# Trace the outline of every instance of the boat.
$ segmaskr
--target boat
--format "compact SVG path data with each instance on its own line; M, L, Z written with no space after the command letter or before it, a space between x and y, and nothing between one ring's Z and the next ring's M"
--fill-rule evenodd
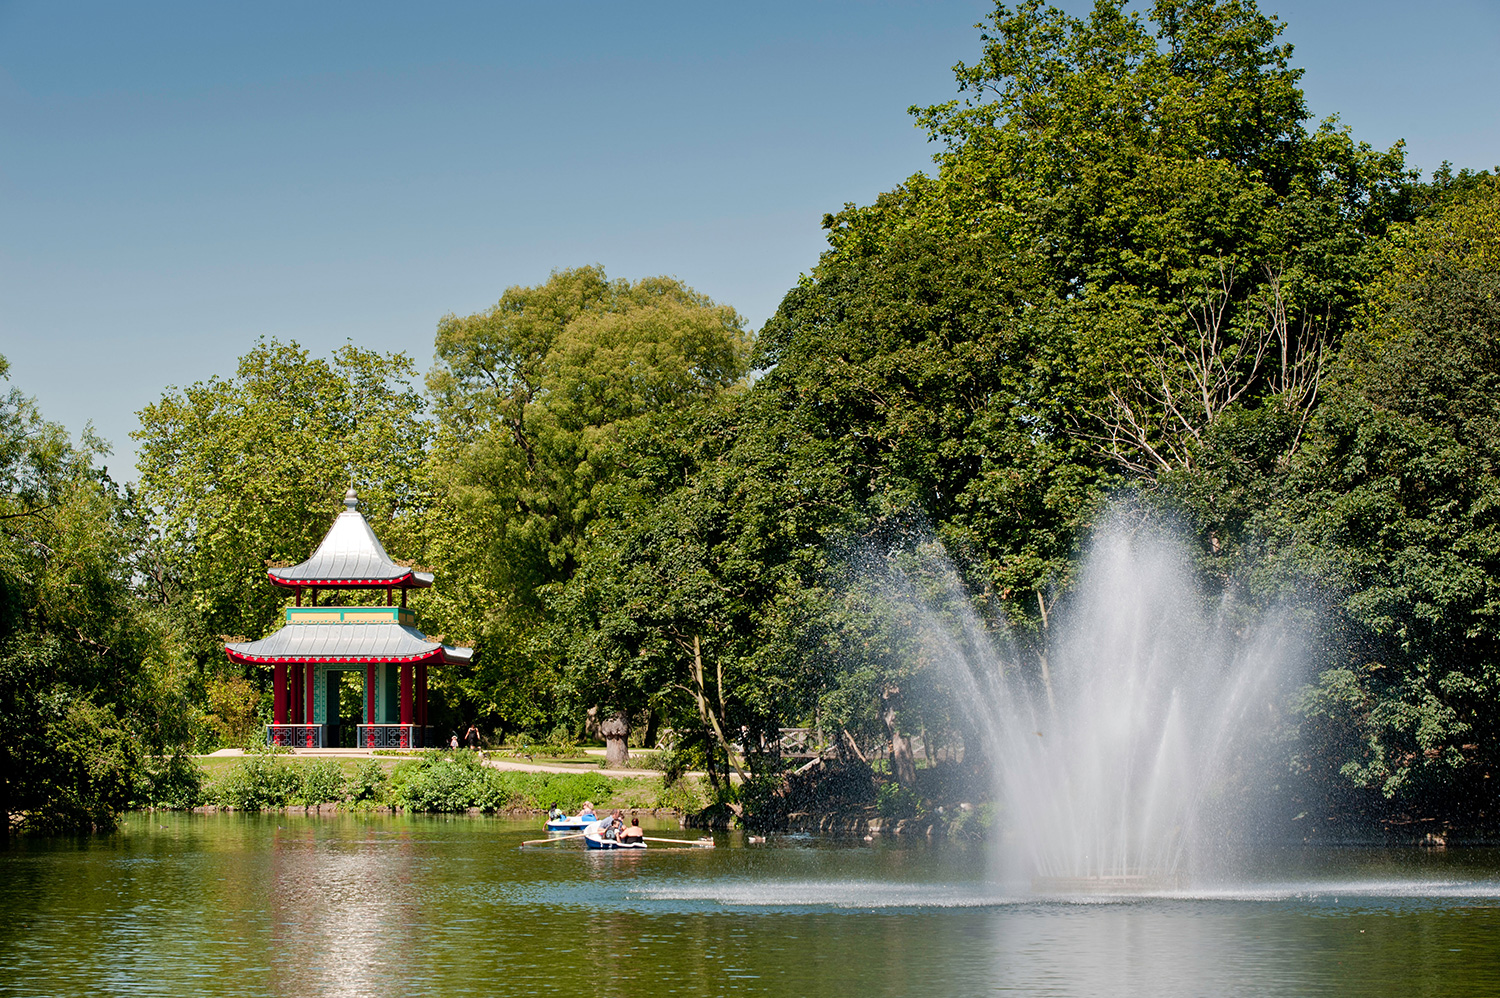
M630 841L621 841L604 837L604 832L609 823L609 819L602 819L591 824L584 832L584 843L588 849L617 850L622 849L626 850L647 849L647 844L644 840Z
M600 819L593 812L583 812L575 816L569 816L565 815L555 819L549 819L545 826L547 832L578 832L583 831Z

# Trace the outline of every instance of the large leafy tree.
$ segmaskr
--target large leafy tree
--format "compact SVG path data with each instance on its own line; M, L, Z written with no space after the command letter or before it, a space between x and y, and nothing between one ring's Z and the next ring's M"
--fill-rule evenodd
M446 316L438 326L436 367L428 379L436 400L438 430L428 474L444 498L434 514L429 556L444 567L452 581L438 596L449 633L482 644L479 672L458 676L462 692L475 709L513 727L537 727L549 717L554 662L541 638L550 616L542 592L571 578L588 543L586 527L598 513L596 494L630 458L619 444L626 436L657 417L718 393L744 376L750 339L740 316L671 278L610 281L600 267L558 271L542 286L509 288L493 308L468 317Z
M563 667L560 683L570 702L661 718L678 733L678 745L703 745L711 779L718 780L733 767L774 768L779 726L809 721L837 663L827 647L826 539L841 522L859 513L849 497L847 442L821 438L779 413L774 396L755 388L663 414L621 441L630 466L596 494L599 514L588 527L588 543L571 578L546 590ZM730 751L737 742L748 760Z
M1399 807L1421 806L1463 819L1494 813L1493 776L1500 779L1500 733L1497 614L1500 605L1500 351L1500 185L1491 179L1460 191L1448 208L1394 232L1382 273L1369 289L1367 310L1348 341L1327 397L1287 484L1284 507L1268 528L1296 577L1313 577L1335 597L1331 626L1339 640L1318 680L1303 696L1310 740L1306 764L1325 772L1337 770L1353 784L1381 792Z
M1007 622L1036 670L1045 669L1050 605L1066 593L1076 545L1107 494L1129 483L1194 496L1206 543L1218 546L1250 520L1248 490L1222 492L1201 482L1225 441L1253 440L1261 466L1280 470L1302 441L1331 354L1376 260L1379 237L1409 209L1400 151L1374 152L1331 123L1312 128L1280 23L1244 0L1160 0L1139 14L1119 0L1100 0L1084 18L1033 1L997 6L986 22L980 59L956 68L961 98L913 112L942 147L935 176L918 175L874 202L825 217L831 247L762 331L760 364L773 368L757 386L813 434L850 442L843 469L868 531L923 522L949 546L992 623ZM897 665L874 663L867 687L876 692L902 682Z
M267 563L295 563L307 558L326 532L346 490L357 488L362 510L393 553L414 550L426 501L419 478L429 429L422 416L426 402L410 381L414 374L410 359L344 346L327 359L313 357L295 343L261 342L241 359L234 377L213 379L168 393L140 413L139 447L140 499L151 511L156 538L144 568L155 584L157 599L170 608L180 637L201 661L219 663L222 635L258 637L273 625L285 595L266 581Z
M15 815L24 827L51 832L113 826L118 812L136 800L149 776L151 760L178 751L188 735L187 714L171 669L175 658L152 614L133 590L135 559L144 532L127 494L113 485L94 461L104 449L86 433L83 446L75 446L61 427L42 419L32 401L15 389L0 398L0 835L8 834Z

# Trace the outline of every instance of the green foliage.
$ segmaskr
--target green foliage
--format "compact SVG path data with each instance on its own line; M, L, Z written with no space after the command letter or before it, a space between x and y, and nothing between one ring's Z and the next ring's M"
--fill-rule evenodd
M349 784L349 797L355 803L379 804L385 802L390 779L386 770L379 760L374 758L362 760Z
M252 753L245 756L238 765L231 768L209 787L205 795L206 803L251 812L286 807L301 797L302 784L299 768L289 763L279 761L272 753Z
M959 99L913 112L941 149L934 171L825 218L829 247L753 342L741 316L672 279L609 280L599 266L560 271L536 287L510 287L492 309L440 320L424 398L408 358L345 347L325 361L292 344L262 342L226 377L171 391L141 412L139 497L103 474L97 440L75 445L16 391L0 402L0 809L45 830L106 826L131 799L184 807L201 798L247 809L336 801L444 812L599 801L620 789L600 775L501 774L468 752L362 765L351 781L331 761L302 766L257 753L204 789L179 751L189 741L233 745L259 730L266 675L225 665L221 637L263 635L286 599L265 581L266 563L305 559L351 481L387 545L437 566L443 586L415 597L423 619L481 654L435 674L435 703L501 732L548 731L571 747L591 710L671 728L661 800L765 805L780 777L779 728L814 723L864 745L922 728L963 734L971 769L981 742L930 663L906 597L915 591L951 623L972 605L1033 673L1048 661L1048 615L1065 608L1080 543L1112 497L1181 524L1201 541L1201 568L1227 601L1290 604L1318 592L1317 678L1297 695L1293 770L1332 798L1349 786L1399 807L1493 808L1487 780L1500 765L1500 521L1500 181L1446 165L1425 185L1404 171L1401 149L1374 151L1332 121L1312 126L1281 23L1248 0L1098 0L1084 17L1027 0L993 7L974 63L956 66ZM875 804L890 818L918 813L913 789L886 782ZM952 835L982 834L993 814L982 809L953 819ZM960 591L928 555L939 546L959 565ZM681 774L701 767L711 781L707 798Z
M710 805L711 799L702 781L689 777L683 776L676 779L664 780L655 802L655 807L676 809L684 814L691 814L700 812Z
M229 768L202 790L202 803L248 811L257 811L295 806L306 807L370 799L364 793L373 785L380 788L384 781L362 768L352 781L337 761L328 758L295 763L276 753L259 751L246 754L237 765ZM380 763L369 760L377 768Z
M1494 708L1500 685L1493 666L1500 653L1500 520L1500 305L1500 184L1492 180L1472 188L1439 214L1394 232L1387 268L1370 289L1364 323L1348 342L1328 394L1288 483L1284 518L1272 523L1284 536L1282 551L1291 567L1335 596L1331 626L1339 648L1300 705L1320 765L1332 765L1349 780L1403 803L1455 807L1460 815L1486 808L1493 795L1485 781L1499 764L1500 715Z
M985 802L977 807L957 809L946 826L945 832L949 839L960 840L982 841L991 838L996 825L998 807L994 802Z
M205 776L202 769L185 755L175 754L170 757L147 766L143 774L144 780L138 789L135 804L174 810L189 810L205 802Z
M333 759L320 759L297 766L298 786L292 802L308 805L344 802L350 795L349 782L342 767Z
M295 564L307 558L324 534L348 487L357 486L364 515L392 551L409 547L425 502L418 479L427 437L423 397L409 382L415 371L404 354L385 355L348 345L335 351L331 361L312 357L295 343L262 342L240 359L237 374L174 390L141 411L138 433L141 500L151 511L157 537L146 557L152 597L164 605L199 661L224 669L221 635L260 637L274 622L287 594L266 582L267 563Z
M0 836L8 835L15 814L27 830L58 832L113 827L118 812L132 802L149 754L173 755L192 735L176 659L168 652L168 636L133 591L142 529L131 494L116 487L96 462L108 449L87 432L82 447L75 447L61 427L44 421L31 401L14 389L0 397Z
M427 379L437 401L438 433L428 472L442 497L432 517L431 557L444 564L447 581L434 606L447 633L483 649L475 671L454 670L450 676L464 702L510 727L534 729L551 720L556 707L549 660L539 639L551 616L540 593L569 578L587 545L586 528L596 514L595 491L613 478L625 458L619 439L655 415L718 392L745 374L749 339L739 315L669 278L609 281L600 267L561 271L536 288L513 287L486 313L442 319L437 334L438 365Z
M914 791L895 782L887 782L880 785L877 791L876 800L877 809L883 818L894 820L916 817L923 812L921 800Z

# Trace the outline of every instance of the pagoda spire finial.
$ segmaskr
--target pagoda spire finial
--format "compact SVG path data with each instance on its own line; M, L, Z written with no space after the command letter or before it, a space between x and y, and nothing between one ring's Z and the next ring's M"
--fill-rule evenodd
M354 510L358 508L359 504L355 489L351 486L347 492L343 502L348 510Z

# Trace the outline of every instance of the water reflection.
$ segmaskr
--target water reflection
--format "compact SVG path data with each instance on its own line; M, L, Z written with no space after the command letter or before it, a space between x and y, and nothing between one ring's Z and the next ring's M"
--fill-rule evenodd
M907 995L942 990L1009 991L1023 994L1300 995L1500 993L1495 937L1500 927L1500 859L1487 850L1438 856L1382 850L1266 854L1253 883L1215 885L1145 897L1045 896L987 880L982 849L837 846L810 841L703 851L590 854L573 847L517 850L532 825L491 820L277 815L262 817L138 817L119 836L76 842L27 843L0 854L0 949L7 967L0 994L477 995L581 990L600 995L802 994L851 990L863 995Z
M399 828L382 834L366 828L341 826L336 836L319 826L307 822L293 828L278 827L271 842L270 912L271 944L269 956L271 988L278 994L312 992L334 996L379 994L395 981L409 980L419 951L414 944L415 928L421 919L420 902L412 871L418 851L410 828Z

